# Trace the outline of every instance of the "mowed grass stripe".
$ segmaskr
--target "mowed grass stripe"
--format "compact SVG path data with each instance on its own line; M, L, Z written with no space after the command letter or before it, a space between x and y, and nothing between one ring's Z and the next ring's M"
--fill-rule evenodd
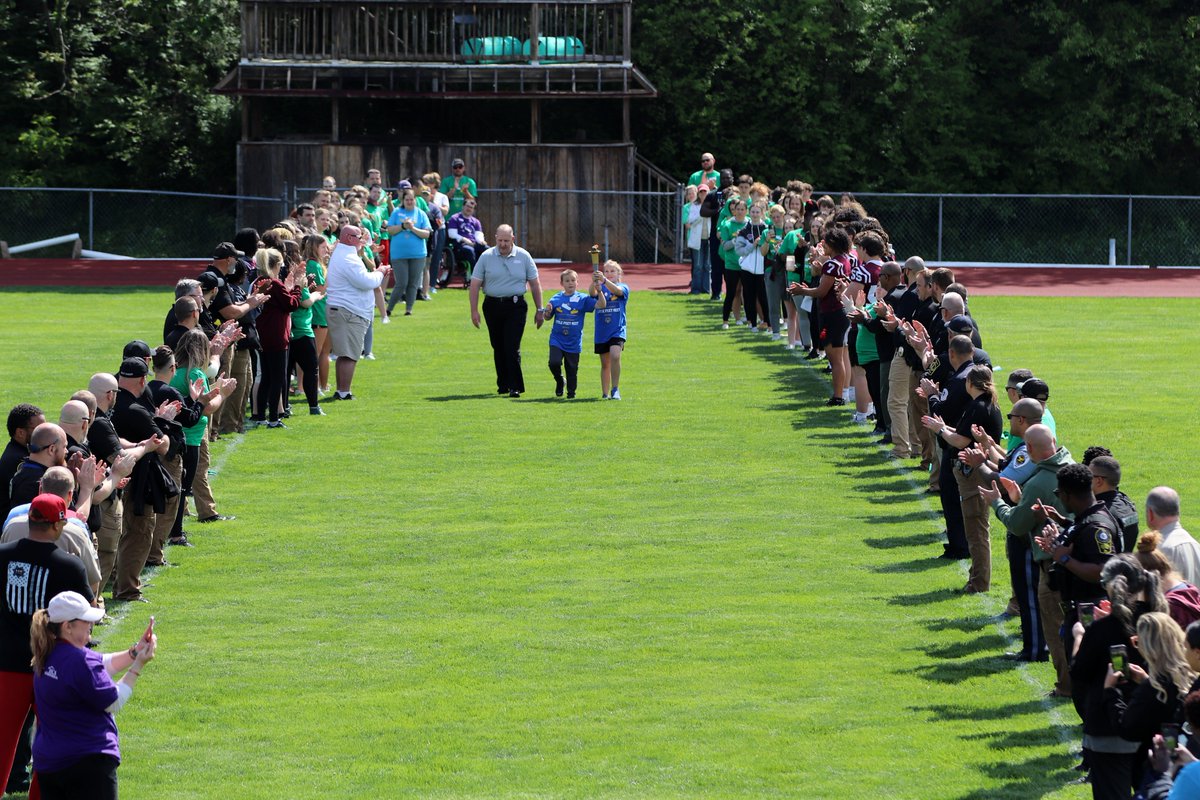
M295 417L289 431L252 431L216 479L218 500L237 522L194 527L198 548L170 553L179 566L157 577L151 590L164 648L135 701L121 713L126 792L167 797L331 797L366 791L386 796L792 796L837 798L870 791L890 798L1084 796L1074 789L1058 793L1072 763L1034 687L997 658L1015 625L992 620L999 599L961 598L962 569L933 560L939 526L910 484L841 413L819 408L826 384L797 358L759 337L717 330L715 307L691 298L640 293L634 297L622 403L598 401L597 358L585 353L578 401L554 401L543 330L525 336L526 399L496 398L485 332L470 328L462 292L445 292L377 333L378 361L360 365L355 403L328 404L329 418ZM50 408L103 364L78 355L76 336L89 341L89 353L115 353L135 332L154 338L169 292L11 294L10 324L0 331L5 402L32 399ZM1038 322L1056 302L982 298L976 309L998 362L1011 352L1051 371L1060 425L1083 428L1092 394L1057 375L1072 370L1054 347L1035 350L999 319ZM119 334L97 326L68 333L33 310L40 304L77 304L84 297L96 319L123 319ZM1138 320L1128 301L1098 301L1090 315L1115 339ZM117 646L134 637L151 609L139 608L104 636ZM26 373L28 341L47 340L46 370ZM995 534L997 582L1004 586L1003 538ZM1113 447L1133 459L1136 435ZM1048 670L1029 673L1048 688Z

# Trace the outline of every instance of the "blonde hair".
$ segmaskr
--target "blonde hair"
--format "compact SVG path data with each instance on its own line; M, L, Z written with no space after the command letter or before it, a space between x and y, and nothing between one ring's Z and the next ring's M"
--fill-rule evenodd
M440 184L441 178L440 174L436 172L431 172L422 176L421 181L425 184L435 188Z
M611 259L605 261L602 266L603 270L614 269L617 271L618 275L623 277L623 269L617 261Z
M1147 661L1149 679L1160 703L1166 703L1168 696L1167 688L1160 679L1165 678L1175 687L1178 697L1184 697L1197 675L1189 666L1185 655L1187 647L1183 631L1168 614L1160 612L1148 612L1140 617L1137 623L1138 649Z
M279 250L272 248L264 248L259 250L255 253L254 260L259 271L273 278L277 278L283 263L283 255Z
M30 640L32 655L31 665L36 676L42 674L47 659L54 648L59 637L61 629L61 623L54 623L49 620L48 611L44 609L39 609L33 613L30 628Z

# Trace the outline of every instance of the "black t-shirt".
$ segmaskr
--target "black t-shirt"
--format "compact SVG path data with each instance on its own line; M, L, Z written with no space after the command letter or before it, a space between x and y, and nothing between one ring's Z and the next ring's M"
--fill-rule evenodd
M110 418L111 412L107 414L97 411L93 422L88 431L87 442L89 448L96 457L106 462L111 466L122 449L120 439L116 433Z
M139 398L122 387L118 392L117 399L112 411L111 418L114 430L127 441L139 443L163 432L155 422L153 413ZM140 472L143 476L148 467L150 459L142 458L135 464L130 483L136 483Z
M51 598L64 591L76 591L91 601L93 597L82 561L60 549L53 543L36 541L25 538L0 546L0 661L0 672L31 673L30 624L35 611L46 608Z
M11 439L0 456L0 508L8 509L12 506L9 502L10 483L20 464L29 454L28 449Z
M208 307L202 307L197 327L211 340L217 333L217 327L212 313ZM173 305L169 310L164 320L163 341L173 348L167 340L172 331L179 325Z
M970 396L966 390L966 374L973 367L973 363L967 362L960 366L959 370L950 377L945 385L946 389L945 399L930 398L930 413L941 417L945 424L956 428L964 411L971 400ZM945 363L949 364L948 357Z
M225 287L218 290L217 298L212 305L219 321L223 322L227 319L220 314L220 310L231 304L241 304L247 301L246 285L227 278ZM262 350L256 326L259 309L252 309L237 320L245 336L236 342L235 346L236 350ZM240 273L244 276L247 272L247 267L239 260L239 268L235 268L234 273ZM249 264L252 270L253 264L252 260ZM222 298L228 296L228 301Z
M983 428L994 441L1000 441L1003 431L1003 416L999 408L986 396L982 396L970 400L963 412L955 428L955 432L972 440L972 425L978 425ZM956 459L960 449L948 446L947 453L942 457L952 457Z
M39 493L40 481L48 468L41 464L28 458L23 461L14 475L10 486L8 507L3 511L6 515L14 506L30 503Z
M164 343L174 351L177 351L179 339L189 330L187 327L176 324L164 337Z

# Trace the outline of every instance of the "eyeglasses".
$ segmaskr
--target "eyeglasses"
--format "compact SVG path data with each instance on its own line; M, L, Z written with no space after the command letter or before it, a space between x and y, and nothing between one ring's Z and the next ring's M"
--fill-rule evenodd
M1024 417L1020 415L1011 413L1010 413L1005 416L1010 420L1017 418L1024 419Z

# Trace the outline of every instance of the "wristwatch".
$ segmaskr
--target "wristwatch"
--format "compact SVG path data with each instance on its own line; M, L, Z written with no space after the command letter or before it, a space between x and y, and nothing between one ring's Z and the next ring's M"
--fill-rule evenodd
M1071 558L1070 554L1065 554L1058 559L1059 564L1065 565L1069 562Z

